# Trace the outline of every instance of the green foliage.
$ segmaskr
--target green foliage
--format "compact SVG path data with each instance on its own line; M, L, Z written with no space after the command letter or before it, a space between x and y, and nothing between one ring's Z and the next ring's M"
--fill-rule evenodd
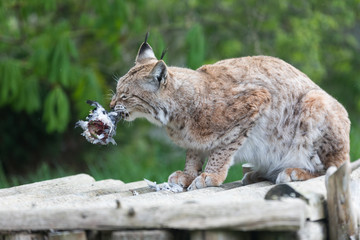
M110 100L108 96L115 87L114 76L121 76L133 65L137 50L146 32L150 32L149 41L158 57L164 49L168 49L165 59L169 65L185 66L194 69L206 63L212 63L220 59L252 55L271 55L281 58L297 67L345 105L352 121L351 146L351 159L360 157L359 147L360 105L360 58L359 49L360 7L359 0L330 0L325 3L321 0L301 1L269 1L247 0L205 1L195 0L183 1L139 0L131 1L121 0L87 1L65 0L1 0L0 5L0 110L2 117L0 144L0 184L15 184L37 179L58 176L66 175L71 167L89 171L98 178L118 178L131 181L145 177L163 182L170 172L182 167L184 159L184 151L169 146L164 140L155 140L146 134L154 128L144 121L137 121L128 128L119 123L116 147L100 147L87 144L81 137L78 130L73 130L74 122L88 114L89 108L84 102L88 99L96 100L106 106ZM228 179L234 180L240 177L238 168L232 168ZM11 177L9 173L22 174L25 168L32 172L28 177ZM39 166L37 172L28 166ZM61 165L57 160L62 159ZM61 170L54 170L54 166ZM62 166L68 164L69 168Z
M358 123L354 124L353 124L351 131L350 138L351 145L350 152L351 160L356 160L360 158L360 127Z
M6 175L2 166L2 164L0 164L0 188L3 188L11 186Z
M50 91L45 100L44 107L44 114L43 118L47 123L47 131L50 132L57 130L61 132L65 130L69 119L69 103L66 95L61 87L56 87Z
M186 45L188 53L187 54L187 64L190 68L195 69L199 67L203 64L205 55L205 41L203 31L201 25L197 24L196 24L188 31L186 39Z
M9 59L5 61L4 60L0 62L1 63L0 68L0 73L3 77L1 83L1 91L0 104L3 105L11 103L15 101L19 95L20 91L19 90L22 77L21 69L20 64L17 60Z

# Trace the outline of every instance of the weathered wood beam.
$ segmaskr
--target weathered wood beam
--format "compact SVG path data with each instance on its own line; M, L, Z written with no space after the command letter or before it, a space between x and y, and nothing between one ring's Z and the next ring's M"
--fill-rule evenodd
M44 181L13 187L12 188L0 189L0 197L11 196L19 194L25 194L48 195L46 196L53 195L59 195L75 193L82 190L84 187L95 183L95 179L87 174L80 174L76 175L67 177Z
M336 168L329 168L326 176L327 178L326 184L327 192L327 201L329 228L329 234L330 240L345 239L355 239L359 237L358 228L355 214L354 209L352 205L350 190L349 186L350 184L350 176L351 170L349 162L346 162L336 170Z
M351 171L353 171L360 167L360 159L357 160L350 163L351 169Z
M189 202L181 204L150 204L147 206L138 206L100 209L96 208L78 210L74 209L70 211L67 209L39 209L23 211L22 210L4 211L0 211L0 230L36 230L57 229L61 230L68 229L149 229L154 228L189 229L214 229L223 228L241 230L252 230L275 229L296 231L301 228L305 221L305 203L297 199L280 203L276 201L267 201L263 200L242 202L242 203L230 201L220 203L211 201L199 203L189 201Z
M314 222L308 221L305 224L304 228L300 229L297 233L297 237L296 240L324 240L328 239L327 236L327 228L325 222L321 221Z

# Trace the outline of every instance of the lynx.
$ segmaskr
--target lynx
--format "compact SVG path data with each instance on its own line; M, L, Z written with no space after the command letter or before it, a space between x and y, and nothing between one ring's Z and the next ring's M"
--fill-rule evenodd
M130 121L142 117L155 124L165 128L170 138L178 145L186 149L186 161L184 170L172 173L167 180L190 190L219 185L226 179L229 168L236 160L254 164L254 170L242 177L243 184L248 184L266 179L276 183L305 180L323 175L330 166L337 167L349 159L349 139L350 123L347 112L342 105L313 82L304 74L289 64L277 58L266 56L243 57L223 60L210 65L205 65L195 70L184 68L167 66L162 59L157 59L146 37L139 49L134 66L118 81L116 93L111 100L110 107L116 109L124 106L127 112L125 120Z

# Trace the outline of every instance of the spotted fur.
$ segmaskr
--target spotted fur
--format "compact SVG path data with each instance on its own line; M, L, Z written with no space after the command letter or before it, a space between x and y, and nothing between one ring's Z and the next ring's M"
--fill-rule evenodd
M254 172L245 175L243 182L247 184L264 178L277 183L304 180L324 174L329 167L341 165L345 161L349 161L349 139L350 123L347 112L342 105L313 82L304 74L289 64L279 59L266 56L247 57L223 60L211 65L205 65L196 70L168 66L161 60L157 60L149 44L145 42L141 46L136 59L135 65L129 72L119 79L116 93L110 104L112 108L120 104L126 107L129 114L126 120L130 121L143 116L153 123L164 127L172 140L181 147L187 149L186 162L184 171L177 171L170 175L169 181L179 184L191 190L211 186L219 186L226 178L228 170L234 161L244 161L252 163L255 167ZM202 166L207 158L207 166Z

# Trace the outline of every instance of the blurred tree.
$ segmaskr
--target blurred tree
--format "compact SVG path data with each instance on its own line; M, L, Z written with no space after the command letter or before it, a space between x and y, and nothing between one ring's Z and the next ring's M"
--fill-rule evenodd
M347 107L353 122L352 142L360 143L360 76L359 72L360 60L359 47L360 0L330 0L326 2L318 0L296 2L288 0L282 1L231 0L217 1L189 0L185 1L103 0L76 1L72 0L1 0L0 5L0 111L2 118L0 126L0 158L5 174L25 169L37 162L46 161L56 164L58 158L63 162L86 164L76 158L89 149L94 149L94 160L101 150L116 152L112 147L100 148L87 144L73 128L75 120L86 117L88 110L85 100L94 99L107 106L109 89L114 89L117 78L125 73L133 64L136 52L146 32L150 31L150 43L158 57L166 47L168 51L165 60L171 65L186 66L194 69L204 64L227 58L261 54L279 57L294 65L340 100ZM153 147L153 139L147 135L151 126L143 121L138 121L130 128L122 128L118 132L119 151L125 156L132 156L139 143L133 135L145 140L142 157ZM352 157L360 157L360 149L352 145ZM162 158L169 155L153 152L149 159ZM160 150L168 145L163 141L155 141ZM144 167L148 162L144 159ZM114 158L109 156L112 163Z

